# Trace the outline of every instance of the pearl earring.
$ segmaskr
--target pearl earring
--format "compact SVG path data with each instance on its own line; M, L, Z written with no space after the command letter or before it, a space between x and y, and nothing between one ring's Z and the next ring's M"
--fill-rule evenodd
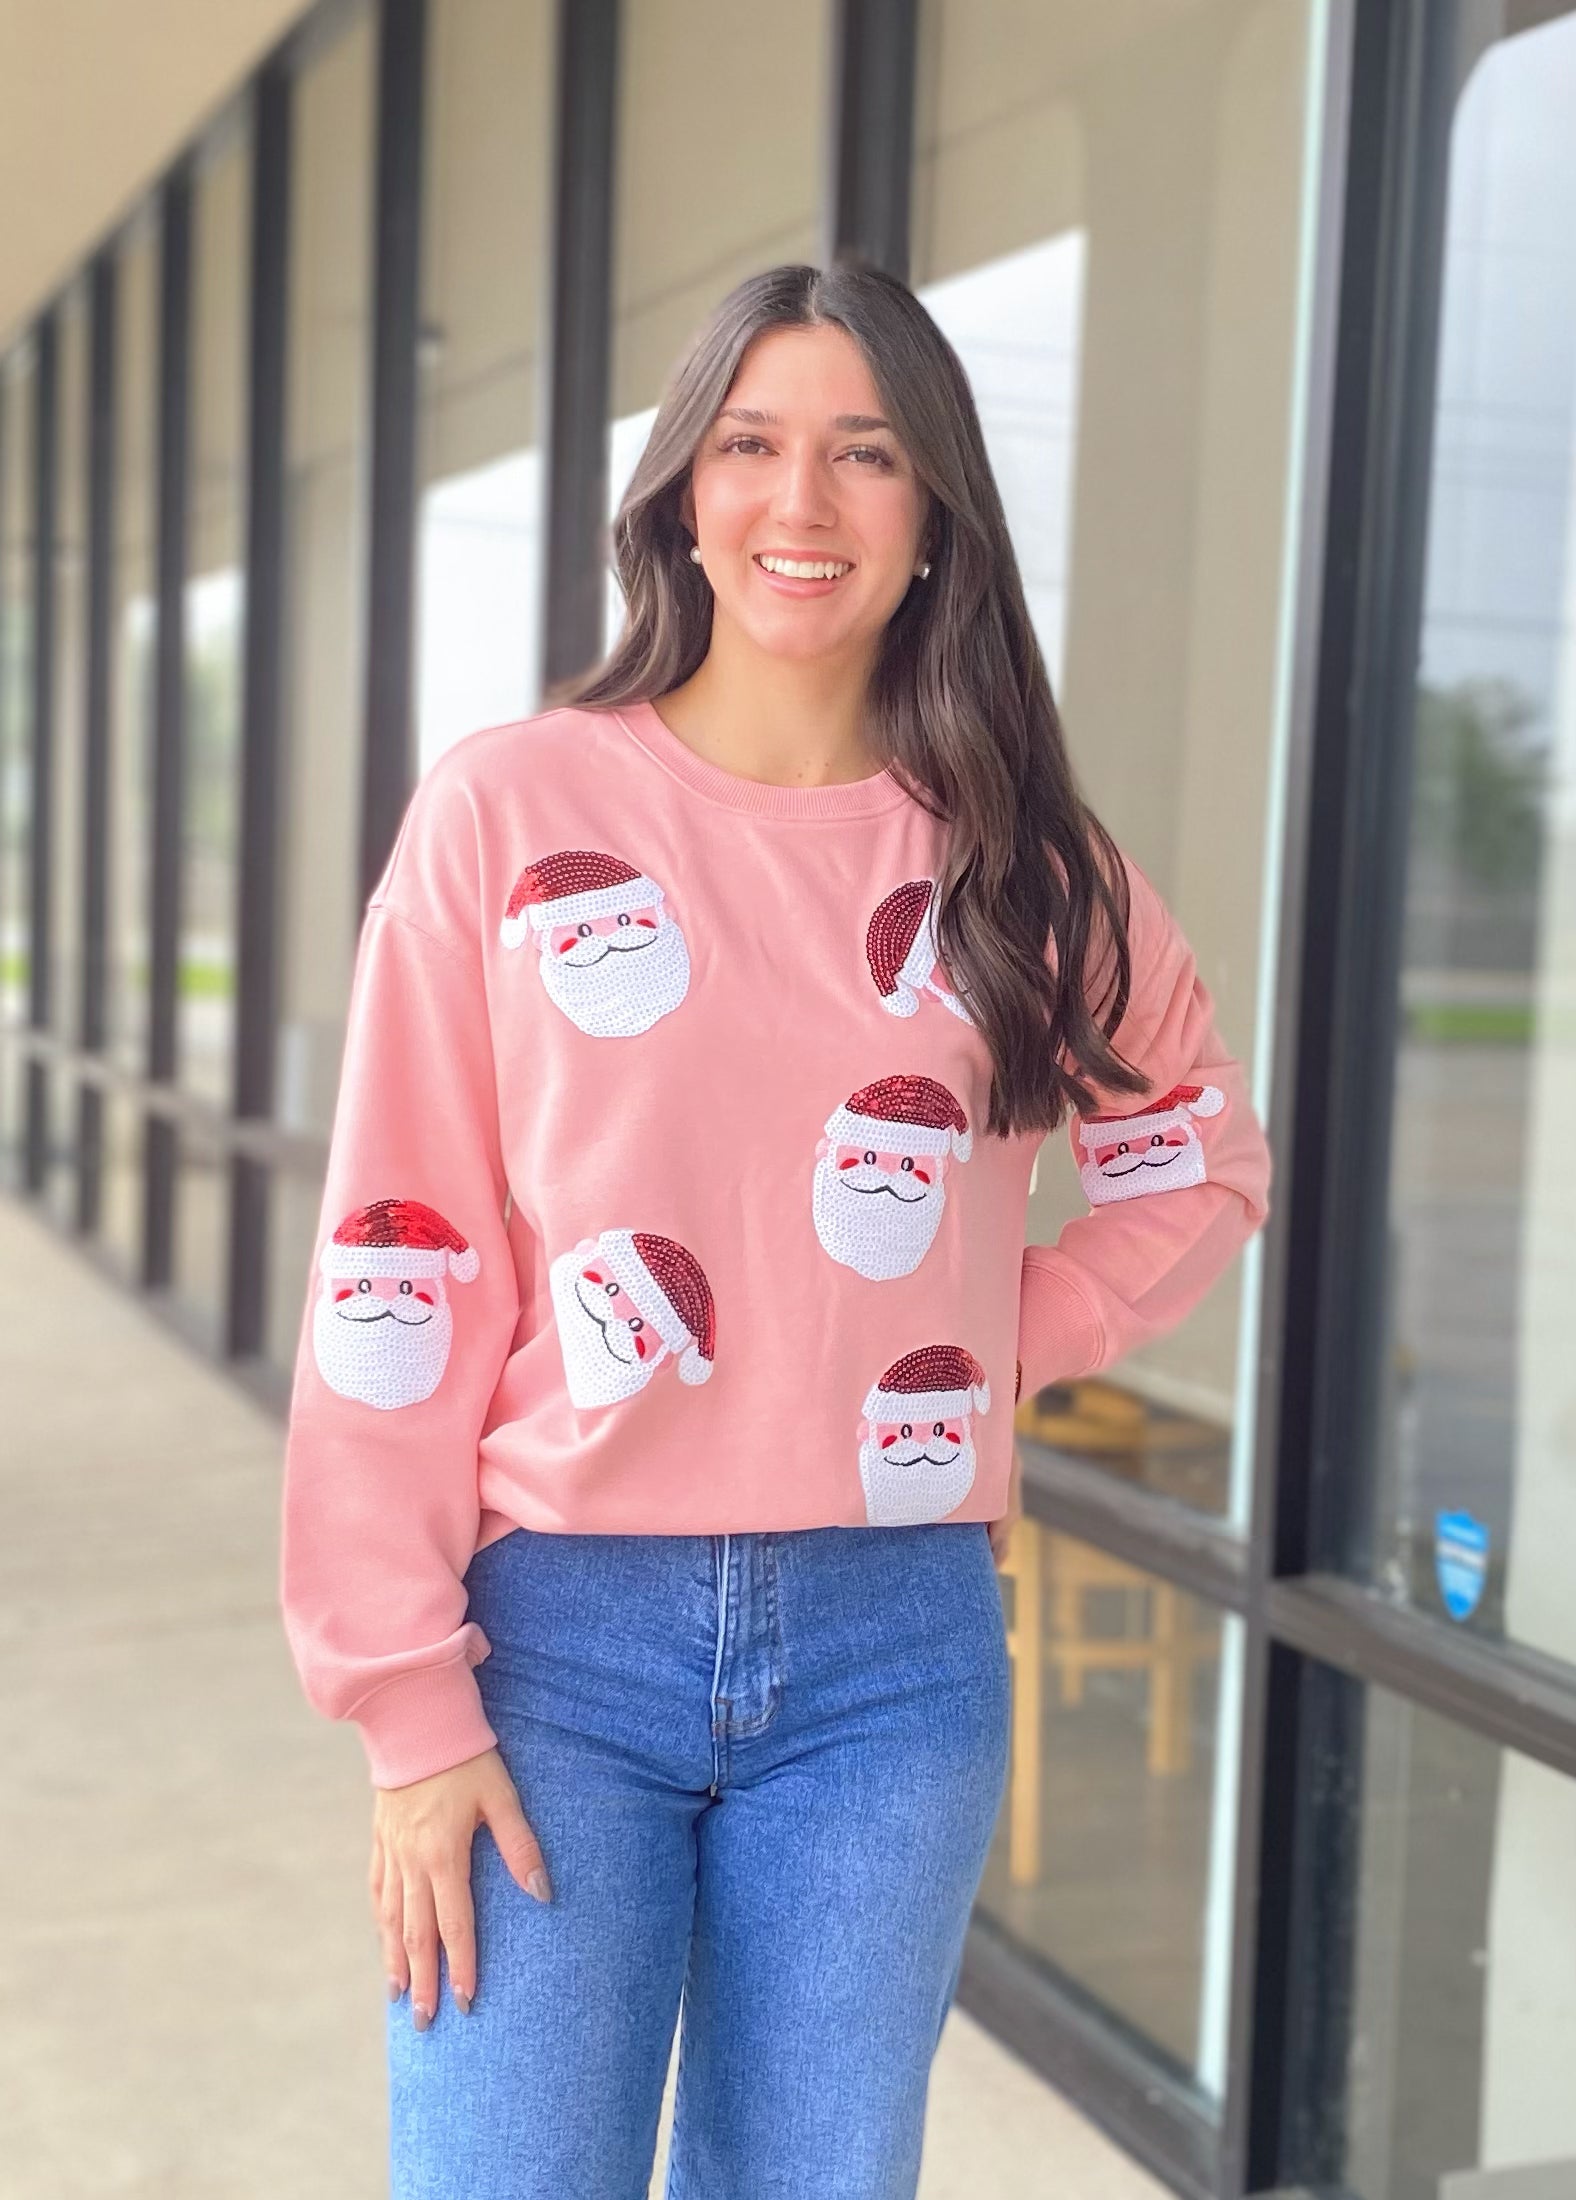
M927 560L920 565L916 570L917 576L923 578L928 577L931 570L930 562Z
M689 556L692 561L698 564L701 562L701 552L698 543L693 543L689 551Z

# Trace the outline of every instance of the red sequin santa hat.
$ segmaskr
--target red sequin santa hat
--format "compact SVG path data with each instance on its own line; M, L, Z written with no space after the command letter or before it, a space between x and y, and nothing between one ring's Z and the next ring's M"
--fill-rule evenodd
M516 880L499 930L504 948L520 947L532 930L539 932L633 909L660 905L664 897L660 885L622 859L603 852L570 848L553 852L526 865Z
M867 1392L861 1409L870 1423L930 1422L990 1409L990 1385L980 1361L964 1347L931 1343L901 1356Z
M1179 1084L1132 1114L1100 1114L1080 1118L1080 1143L1089 1148L1109 1146L1120 1139L1141 1139L1160 1134L1169 1128L1190 1125L1191 1117L1214 1117L1225 1105L1224 1091L1211 1085Z
M871 916L866 935L866 957L884 1007L897 1016L911 1017L918 1008L920 991L929 990L967 1021L963 1005L945 986L933 982L938 956L931 914L934 880L922 878L906 882L883 898Z
M921 1074L903 1073L880 1078L854 1092L825 1122L827 1137L835 1144L847 1144L889 1153L941 1155L950 1148L960 1162L970 1159L973 1136L962 1107L951 1092L937 1080Z
M611 1228L602 1231L596 1241L601 1255L642 1316L650 1322L676 1359L680 1378L691 1385L704 1382L711 1374L715 1355L715 1309L709 1281L690 1250L671 1238L648 1232Z
M473 1280L481 1267L478 1253L439 1212L421 1202L408 1199L383 1199L358 1209L342 1221L322 1250L319 1264L324 1275L401 1277L451 1274L461 1282Z

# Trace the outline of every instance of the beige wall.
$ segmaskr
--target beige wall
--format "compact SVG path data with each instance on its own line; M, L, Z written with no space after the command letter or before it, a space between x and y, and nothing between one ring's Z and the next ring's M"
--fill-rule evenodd
M54 0L0 0L0 209L0 347L132 206L165 165L225 101L253 66L304 11L301 0Z

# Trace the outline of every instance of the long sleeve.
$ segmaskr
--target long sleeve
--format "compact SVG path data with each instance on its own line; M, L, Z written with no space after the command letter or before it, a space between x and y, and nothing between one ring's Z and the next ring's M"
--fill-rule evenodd
M1023 1252L1019 1326L1020 1396L1029 1396L1049 1382L1100 1371L1136 1346L1171 1330L1200 1300L1266 1218L1272 1157L1240 1062L1229 1053L1215 1028L1213 1004L1187 942L1147 876L1124 856L1131 889L1129 936L1133 981L1128 1009L1113 1038L1116 1049L1148 1080L1148 1096L1107 1095L1104 1109L1069 1116L1066 1131L1090 1211L1068 1222L1053 1245L1028 1244Z
M354 972L337 1105L289 1409L282 1502L280 1593L287 1637L309 1702L326 1716L358 1724L376 1786L397 1787L460 1763L495 1744L472 1669L492 1648L467 1612L463 1578L478 1539L478 1438L519 1317L519 1287L503 1216L509 1191L499 1147L496 1081L481 960L464 929L436 931L445 914L420 876L428 836L422 788L420 831L407 824L364 916ZM384 896L391 882L423 909L421 924Z

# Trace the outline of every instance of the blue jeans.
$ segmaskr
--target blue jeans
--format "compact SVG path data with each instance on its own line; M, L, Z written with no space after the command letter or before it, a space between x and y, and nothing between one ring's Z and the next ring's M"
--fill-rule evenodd
M963 1941L1006 1783L1010 1687L1001 1590L982 1522L704 1535L592 1535L515 1529L478 1553L466 1577L471 1609L493 1646L475 1672L503 1757L544 1855L553 1900L541 1906L512 1879L485 1824L472 1837L478 1980L471 2014L455 2010L442 1954L437 2014L426 2033L414 2030L408 1994L388 2009L393 2200L646 2200L681 1989L682 2033L665 2200L913 2200L931 2063L958 1980Z

